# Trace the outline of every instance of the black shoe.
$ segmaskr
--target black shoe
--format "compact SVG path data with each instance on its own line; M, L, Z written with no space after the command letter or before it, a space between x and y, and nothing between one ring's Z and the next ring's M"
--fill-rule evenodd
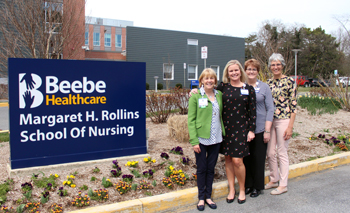
M254 188L247 187L245 190L245 194L251 194L249 193L253 192Z
M198 205L197 203L197 209L200 211L204 211L205 207L205 205Z
M216 209L217 207L218 206L214 203L210 204L205 200L205 203L212 209Z
M251 192L250 197L254 198L259 196L261 194L261 190L257 189L255 189Z
M235 199L235 194L233 199L226 198L226 202L229 203L233 203Z
M246 201L246 199L242 200L241 201L238 197L238 203L241 204L245 203Z

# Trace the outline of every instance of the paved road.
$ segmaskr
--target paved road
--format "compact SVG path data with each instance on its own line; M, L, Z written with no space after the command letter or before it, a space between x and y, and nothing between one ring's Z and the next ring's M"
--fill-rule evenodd
M256 198L250 198L248 195L246 203L242 204L237 204L237 197L233 204L227 204L225 200L217 201L218 209L212 211L207 205L204 212L218 212L222 213L235 212L239 212L280 213L297 213L301 212L334 213L350 212L350 184L349 180L350 174L350 164L332 169L310 174L289 180L289 191L283 195L273 196L268 193L272 190L266 190L265 194L261 195ZM197 208L187 212L187 213L198 212Z
M0 107L0 130L9 130L9 117L8 115L9 111L8 107Z

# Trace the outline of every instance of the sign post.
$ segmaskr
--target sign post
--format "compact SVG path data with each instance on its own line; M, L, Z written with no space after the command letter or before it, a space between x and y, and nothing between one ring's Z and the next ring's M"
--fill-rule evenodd
M204 70L206 67L206 60L208 56L208 47L207 46L203 46L202 48L201 46L201 58L204 59Z
M186 67L186 63L184 63L184 87L183 88L187 87L185 85L185 75Z

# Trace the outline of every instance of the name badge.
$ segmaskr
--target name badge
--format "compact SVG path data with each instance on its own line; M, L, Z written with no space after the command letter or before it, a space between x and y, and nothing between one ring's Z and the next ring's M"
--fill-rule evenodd
M260 89L261 88L254 88L256 93L259 93Z
M204 98L200 98L199 101L199 107L201 108L205 108L208 104L208 99Z
M241 94L244 95L248 95L249 93L248 94L248 89L241 89Z

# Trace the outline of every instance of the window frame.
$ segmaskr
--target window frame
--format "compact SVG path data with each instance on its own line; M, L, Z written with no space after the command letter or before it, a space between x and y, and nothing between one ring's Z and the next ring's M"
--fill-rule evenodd
M43 10L44 10L45 22L45 31L46 33L55 34L61 33L60 30L61 32L63 17L63 3L61 2L56 2L44 1ZM62 22L53 22L59 20L59 19L56 19L52 20L51 18L53 11L60 15L60 20Z
M116 34L115 37L115 47L117 47L121 48L122 46L122 35L120 34ZM119 40L118 37L119 35L120 37L120 42L117 40Z
M93 46L100 46L100 32L93 32ZM98 41L94 38L97 38L95 37L98 33ZM98 44L96 43L98 42Z
M187 71L188 75L187 76L188 80L198 80L198 65L194 64L188 64ZM195 67L195 78L190 78L189 75L190 74L189 69L191 67Z
M85 46L89 46L89 32L85 32Z
M174 80L174 64L172 63L163 63L163 80ZM165 70L166 72L165 67L166 66L169 65L171 66L171 78L165 78Z
M220 66L218 65L210 65L210 68L214 70L215 71L217 76L217 80L219 81L220 77ZM216 67L216 69L212 68L215 67Z
M111 33L105 33L104 36L104 46L107 47L111 47ZM107 38L107 34L109 37L110 38ZM109 42L106 40L109 39Z

